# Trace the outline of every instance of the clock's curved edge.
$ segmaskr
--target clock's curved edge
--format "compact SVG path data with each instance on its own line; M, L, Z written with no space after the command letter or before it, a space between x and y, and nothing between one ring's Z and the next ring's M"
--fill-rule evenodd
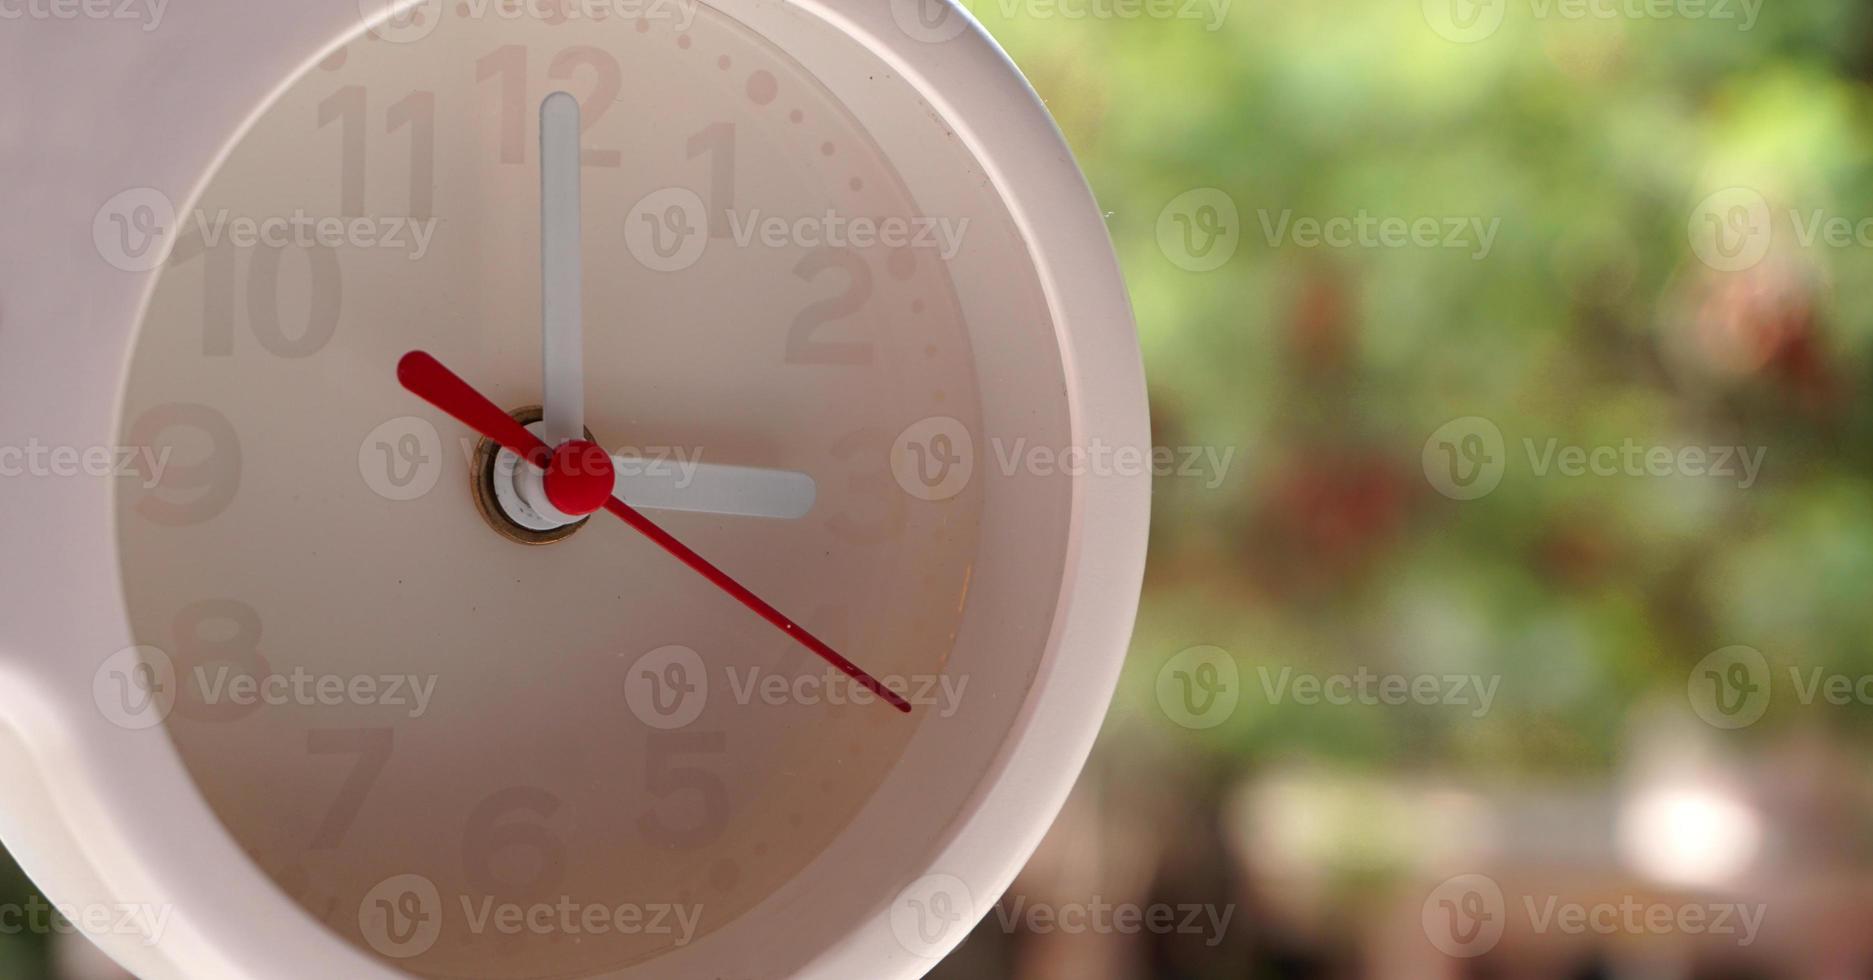
M0 685L0 708L27 689L66 712L7 712L40 733L37 771L67 787L53 798L84 801L106 824L86 831L86 845L113 858L99 885L119 901L155 901L214 914L237 911L255 924L211 942L179 929L162 944L197 943L189 975L264 976L281 957L350 976L394 976L337 940L293 928L296 908L247 863L226 834L184 841L177 835L207 817L168 741L98 724L88 699L96 661L126 644L106 482L7 507L70 534L18 536L64 554L41 575L21 576L4 601L44 628L0 637L28 684ZM1099 213L1052 120L998 47L974 24L963 36L936 46L893 34L887 5L844 1L812 7L873 44L914 78L989 165L1032 245L1062 334L1076 440L1102 436L1117 445L1149 446L1142 370L1127 298ZM57 76L56 66L111 59L124 72L61 91L69 111L117 118L122 153L103 152L50 174L39 190L55 199L101 202L125 187L154 187L187 202L251 120L304 65L358 26L358 5L337 0L292 4L244 4L222 0L175 11L163 38L133 55L97 34L73 35L9 62L11 82ZM979 898L1005 889L1066 798L1097 734L1124 658L1143 570L1150 477L1080 479L1075 486L1072 547L1052 642L1018 731L980 796L932 866L978 885ZM36 223L43 241L64 243L13 264L0 285L8 325L40 323L42 330L0 330L9 405L66 404L74 387L117 391L153 277L105 267L66 213L53 210ZM911 957L891 940L887 909L814 964L813 975L920 975L935 961ZM114 397L57 419L17 411L0 415L75 445L110 444L119 408ZM57 842L22 825L8 828L22 853L54 853ZM205 862L219 867L217 888L177 892ZM76 352L70 335L44 326L58 322L83 324ZM214 73L187 71L191 58L214 61ZM59 890L87 894L74 872ZM147 959L137 965L144 976L167 975ZM48 609L80 613L48 625ZM32 241L35 222L27 221L17 241ZM256 102L235 93L269 92Z
M99 906L142 905L168 914L158 936L94 936L113 958L145 980L277 976L283 960L314 974L386 979L402 976L331 935L303 928L303 914L243 853L213 817L164 732L112 726L93 702L93 681L103 661L132 644L121 595L109 477L3 482L0 533L16 544L0 575L0 719L18 738L0 749L9 770L44 787L48 807L8 809L0 833L50 899ZM125 270L107 264L94 243L92 214L123 190L147 189L180 206L191 201L252 120L304 66L362 25L361 4L347 0L259 3L207 0L169 10L159 31L90 23L9 22L0 37L0 87L26 107L16 138L42 147L31 182L34 198L0 244L0 432L56 445L107 446L117 441L121 394L136 331L156 280L153 269ZM242 929L201 928L239 919Z
M909 37L892 22L891 5L854 0L798 0L805 7L867 42L921 91L987 168L1030 246L1059 333L1075 445L1099 441L1149 450L1150 432L1142 358L1128 295L1101 212L1063 137L1041 100L1003 50L972 17L961 35L936 43ZM955 876L970 886L972 923L986 914L1038 845L1064 805L1092 749L1118 682L1132 633L1145 565L1151 490L1149 474L1076 478L1067 564L1047 652L1021 716L970 806L932 860L929 874ZM816 960L803 976L831 979L855 976L920 976L968 936L966 929L952 929L931 956L912 955L894 941L887 905L870 922Z

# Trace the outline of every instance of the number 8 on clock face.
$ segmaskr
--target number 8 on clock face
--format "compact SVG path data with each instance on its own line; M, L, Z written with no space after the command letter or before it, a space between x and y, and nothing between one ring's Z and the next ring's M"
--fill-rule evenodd
M915 5L484 4L409 5L326 43L259 106L175 214L126 351L116 441L149 452L113 489L116 577L128 642L94 657L99 739L170 761L239 854L305 919L307 950L432 977L916 976L962 937L1038 840L1087 752L1123 653L1142 563L1146 471L1032 465L1099 444L1148 456L1136 344L1096 208L1032 96L987 40L953 10ZM249 954L202 922L233 963Z

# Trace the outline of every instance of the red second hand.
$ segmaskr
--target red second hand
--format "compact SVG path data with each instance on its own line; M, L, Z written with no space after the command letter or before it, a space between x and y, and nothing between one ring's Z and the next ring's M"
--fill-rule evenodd
M426 352L412 350L399 361L397 373L400 383L414 394L532 464L543 468L553 453L544 442ZM912 708L906 700L624 502L612 496L603 507L718 587L898 710L908 714Z

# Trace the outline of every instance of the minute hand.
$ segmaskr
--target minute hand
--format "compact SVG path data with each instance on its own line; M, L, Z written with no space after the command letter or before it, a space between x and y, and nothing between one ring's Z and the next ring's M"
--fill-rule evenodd
M546 441L553 447L580 438L584 428L583 377L580 149L580 108L574 96L557 91L543 101L540 113L541 170L541 260L543 407Z
M544 442L426 352L414 351L405 355L398 364L398 380L412 393L535 466L543 466L553 455ZM904 714L912 709L906 700L771 605L614 495L605 501L604 508L815 654Z

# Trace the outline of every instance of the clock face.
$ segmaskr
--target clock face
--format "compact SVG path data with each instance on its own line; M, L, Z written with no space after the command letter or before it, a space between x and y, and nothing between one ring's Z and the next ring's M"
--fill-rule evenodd
M1054 323L1010 208L938 113L864 49L796 10L772 14L818 61L714 8L676 6L581 19L450 3L337 46L270 100L185 212L128 364L121 438L152 453L116 495L123 590L149 689L173 698L164 726L209 806L252 860L315 919L357 946L420 975L530 977L603 975L696 946L772 901L846 835L870 834L882 854L865 886L810 894L828 936L891 899L990 772L1047 645L1067 551L1072 485L1059 467L1028 472L1028 451L1067 445L1069 421ZM809 476L813 495L804 516L750 517L706 509L646 509L644 515L913 702L900 714L621 522L602 514L544 543L512 533L477 498L489 460L477 436L397 384L399 358L425 349L510 412L542 404L540 105L557 90L580 101L585 419L592 438L629 464L682 479L693 463ZM968 731L911 805L927 824L866 825L914 739Z

